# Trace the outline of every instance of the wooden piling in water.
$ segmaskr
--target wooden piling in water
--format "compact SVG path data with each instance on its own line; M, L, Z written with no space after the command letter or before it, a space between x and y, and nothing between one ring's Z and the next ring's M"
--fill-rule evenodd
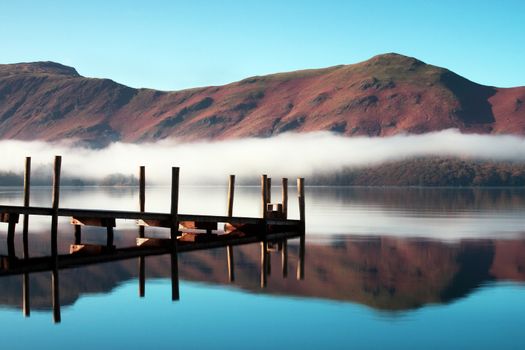
M267 197L267 186L268 184L267 179L267 175L262 175L261 178L261 196L262 212L262 216L265 220L267 217L267 202L268 204Z
M24 180L24 207L29 207L30 203L31 172L31 157L26 157L25 161ZM29 274L24 272L22 285L23 293L23 314L26 318L30 316L30 289ZM29 215L25 213L23 220L23 232L22 236L23 244L23 258L28 260L29 256L28 228L29 222Z
M231 217L233 216L234 193L235 185L235 175L229 175L228 195L228 216Z
M57 241L58 211L59 205L60 183L61 163L62 159L61 156L55 156L53 176L53 186L52 203L51 238L51 250L52 256L57 256Z
M299 212L300 220L304 228L305 218L305 205L304 184L304 178L298 178L297 181L297 190L298 196Z
M286 178L282 178L282 208L283 218L286 219L287 219L288 207L288 179Z
M145 166L140 166L139 173L139 211L141 212L145 212ZM139 225L139 237L144 239L145 235L145 227L141 225L140 227Z
M272 180L269 176L267 179L267 190L266 199L266 203L271 203L271 194Z
M170 235L172 248L171 261L172 285L172 300L179 300L179 292L178 269L178 244L177 240L179 223L178 222L178 214L179 192L179 185L180 169L177 167L172 167L171 199L171 209L170 211L172 224L170 230Z
M30 180L31 174L31 157L26 157L25 165L24 180L24 207L29 207L30 203L30 192L31 178ZM25 259L29 257L28 238L28 233L29 215L25 213L23 221L23 256Z

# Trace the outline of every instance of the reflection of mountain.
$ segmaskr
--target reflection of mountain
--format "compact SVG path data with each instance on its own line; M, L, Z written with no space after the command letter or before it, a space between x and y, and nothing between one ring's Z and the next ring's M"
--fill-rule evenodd
M289 276L285 279L281 276L280 254L271 253L271 272L266 289L259 289L260 257L259 244L235 247L235 287L253 292L357 302L379 309L388 310L402 310L420 307L430 303L444 303L467 295L483 283L494 280L525 281L525 240L501 240L463 241L457 244L434 241L384 237L371 238L363 237L338 237L329 243L307 242L306 257L306 277L304 281L296 281L295 275L297 248L292 241L289 246ZM70 305L83 295L90 293L107 293L124 281L136 278L138 271L137 259L97 265L60 272L61 300L63 305ZM185 280L200 281L217 284L228 284L226 253L223 248L182 254L179 259L180 277ZM36 273L31 275L31 306L35 309L49 308L51 304L50 273ZM0 305L21 306L22 290L22 276L0 277ZM146 258L146 278L168 278L170 274L170 261L168 256ZM183 303L185 295L180 295Z

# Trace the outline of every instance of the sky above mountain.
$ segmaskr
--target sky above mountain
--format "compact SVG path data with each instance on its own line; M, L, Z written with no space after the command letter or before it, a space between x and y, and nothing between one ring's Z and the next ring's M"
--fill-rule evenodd
M273 0L259 1L104 1L94 0L87 2L59 1L21 1L0 1L0 63L39 61L54 61L73 66L84 76L107 77L130 86L170 90L228 83L248 76L358 62L380 53L395 52L416 57L428 63L448 68L478 83L505 87L525 85L525 55L523 14L525 10L525 2L521 0L491 1L345 1L277 1Z

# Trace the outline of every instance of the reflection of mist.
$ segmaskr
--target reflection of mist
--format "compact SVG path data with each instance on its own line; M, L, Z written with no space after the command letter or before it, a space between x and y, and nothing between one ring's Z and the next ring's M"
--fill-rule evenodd
M495 160L525 160L525 143L522 137L497 135L463 135L453 129L421 135L402 135L380 138L357 137L353 138L338 136L325 132L305 134L286 134L272 138L244 139L214 142L179 143L169 140L146 144L133 144L115 143L106 148L97 150L71 147L61 144L51 144L42 142L0 141L0 152L10 156L1 160L0 171L21 171L24 156L32 155L35 170L48 164L56 153L64 156L63 166L64 174L75 177L100 179L113 173L136 174L140 165L147 165L147 178L150 183L168 184L171 166L182 166L181 183L221 182L230 173L250 178L263 173L271 174L275 177L287 176L291 178L298 176L308 176L314 172L335 171L348 166L375 164L388 161L418 156L446 155Z

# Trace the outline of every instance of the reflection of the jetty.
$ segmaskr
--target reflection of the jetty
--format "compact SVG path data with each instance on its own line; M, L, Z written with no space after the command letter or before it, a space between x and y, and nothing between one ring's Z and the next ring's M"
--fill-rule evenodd
M234 247L256 242L260 244L260 288L266 287L268 275L270 271L270 262L269 255L274 251L281 252L283 277L287 277L288 265L288 239L299 237L300 245L298 256L300 261L297 266L297 279L304 279L305 236L295 232L267 232L263 235L249 235L239 232L239 238L230 237L226 240L215 240L207 242L188 244L180 244L176 250L164 244L158 245L118 248L104 249L93 252L81 252L29 258L27 244L24 240L24 258L17 258L12 247L8 249L12 254L5 256L0 256L0 276L22 275L22 298L23 312L26 317L30 315L31 288L30 275L44 272L51 273L51 297L54 322L61 322L61 304L59 274L62 270L87 266L91 266L96 270L96 264L111 262L117 262L125 264L132 258L138 258L139 297L144 297L146 288L146 257L153 256L169 256L170 262L162 265L162 273L166 272L166 266L170 267L171 285L171 300L179 300L179 282L178 253L182 253L223 247L227 248L227 261L229 281L233 282L235 278L234 261ZM12 297L8 281L7 288L0 293L0 300L7 295L9 301ZM101 270L100 279L105 281L107 277ZM67 295L71 292L70 288L62 288ZM41 281L38 281L39 289L42 289ZM79 244L77 235L74 244ZM93 280L96 285L100 280ZM102 247L98 245L93 247ZM39 300L43 299L39 296Z
M356 302L381 310L407 310L437 303L448 303L468 295L484 284L494 281L525 282L525 239L504 239L464 240L455 242L389 237L363 237L341 236L324 239L319 236L308 236L306 244L309 259L303 260L306 277L303 282L293 278L283 278L288 271L300 266L296 257L300 256L301 241L294 239L270 244L261 257L261 242L233 247L235 259L228 262L228 248L202 250L180 254L178 261L179 279L217 284L225 284L255 293L321 298L331 300ZM169 278L172 273L170 255L139 257L139 267L136 259L117 261L105 264L88 265L81 268L60 270L60 300L63 305L71 305L85 293L107 293L124 281L138 278L140 295L146 295L145 278ZM30 273L31 305L34 309L49 309L51 297L51 282L49 273ZM22 281L18 276L0 278L0 304L16 306L21 305ZM261 262L267 267L261 275ZM266 287L261 290L261 281Z

